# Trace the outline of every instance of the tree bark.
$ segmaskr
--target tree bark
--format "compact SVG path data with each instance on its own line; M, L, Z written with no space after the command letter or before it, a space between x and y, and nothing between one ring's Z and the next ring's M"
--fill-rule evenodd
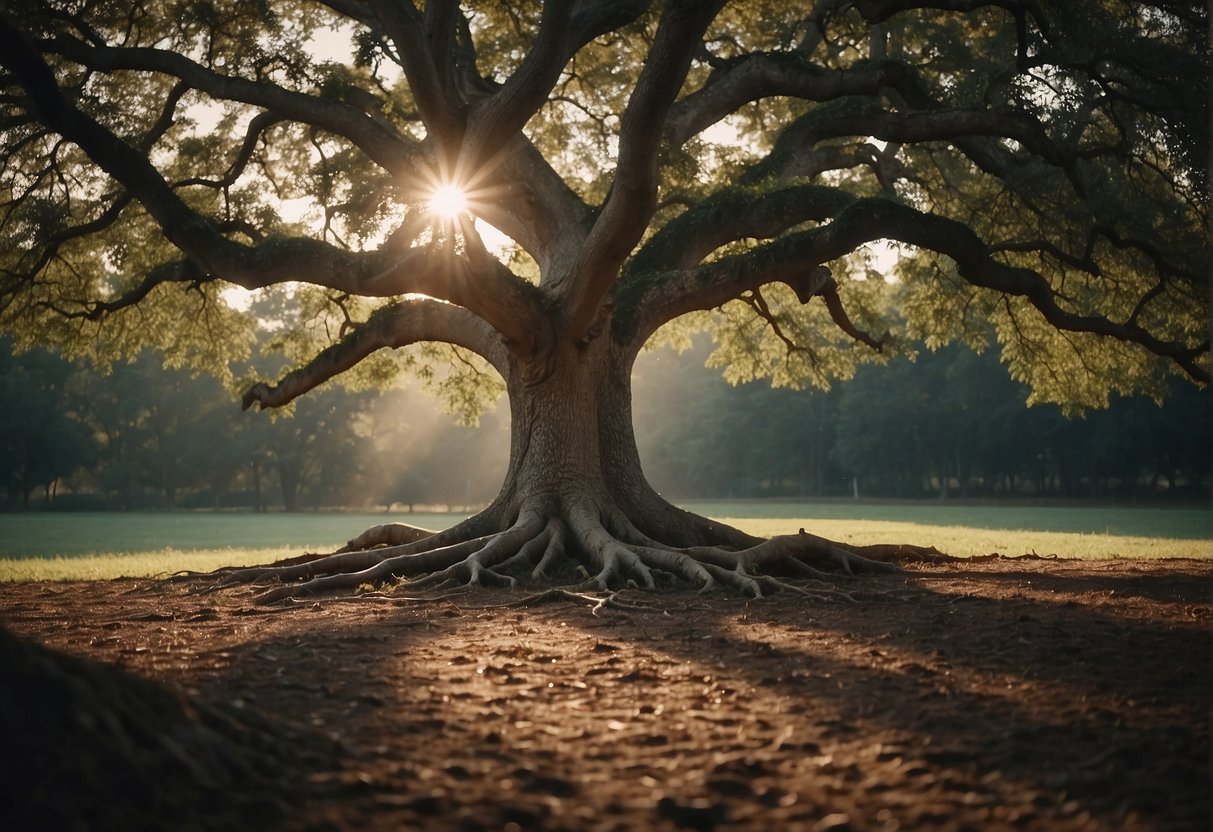
M518 579L567 577L570 566L581 571L583 586L605 592L633 584L650 589L671 583L703 589L721 585L759 598L767 591L793 590L817 597L836 590L805 590L782 581L778 575L823 576L818 567L849 572L897 569L856 549L804 533L763 539L675 507L653 490L643 474L631 421L631 372L638 345L602 333L579 343L555 342L540 361L514 351L503 367L512 415L510 453L506 477L498 495L486 509L453 528L434 533L399 524L372 527L330 556L306 556L263 567L220 571L221 583L280 581L282 585L262 595L262 603L405 578L414 589L437 584L513 585ZM908 554L939 556L934 551L901 546L892 554L881 547L880 559Z

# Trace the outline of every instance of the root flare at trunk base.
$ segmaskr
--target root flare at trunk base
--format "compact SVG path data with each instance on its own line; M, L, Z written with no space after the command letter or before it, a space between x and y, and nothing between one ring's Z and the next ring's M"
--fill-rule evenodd
M794 592L816 600L856 600L838 584L865 575L901 572L900 562L951 560L936 549L905 545L852 546L809 534L803 528L796 534L781 535L738 548L734 543L745 534L704 519L710 528L728 530L720 545L677 546L645 536L618 510L606 511L588 501L559 512L524 506L508 523L495 523L493 508L444 531L432 532L412 526L387 524L370 528L330 555L306 555L262 566L174 576L173 580L202 584L206 591L241 585L269 586L257 599L262 604L399 583L411 590L446 591L460 586L510 587L540 581L570 587L572 591L610 593L630 586L652 591L675 589L722 590L756 598L775 592Z

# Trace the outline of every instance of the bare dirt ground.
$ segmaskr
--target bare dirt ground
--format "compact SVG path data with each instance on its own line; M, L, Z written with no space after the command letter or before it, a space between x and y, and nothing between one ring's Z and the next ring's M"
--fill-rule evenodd
M425 602L380 598L310 601L288 609L257 607L247 588L202 595L140 581L19 584L0 587L0 623L20 639L4 638L0 687L1 827L8 829L415 829L1198 830L1210 829L1210 709L1213 702L1213 563L1205 561L988 560L912 567L908 573L846 583L859 603L625 592L617 598L636 609L597 609L568 599L514 606L526 593L473 592ZM33 642L104 665L44 653Z

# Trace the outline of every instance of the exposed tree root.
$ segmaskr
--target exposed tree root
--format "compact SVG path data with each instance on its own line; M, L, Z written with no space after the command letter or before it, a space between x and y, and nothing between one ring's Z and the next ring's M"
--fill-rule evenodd
M398 546L417 542L435 535L435 531L405 524L386 524L372 527L350 541L344 546L337 550L337 553L359 551L381 546Z
M258 567L220 570L205 574L183 573L169 579L203 584L202 593L236 585L272 585L259 596L258 603L269 604L399 582L409 591L432 590L441 593L460 587L515 587L521 582L550 581L576 586L528 596L527 603L557 597L593 604L595 612L608 607L622 608L614 593L621 588L636 587L650 591L681 586L704 592L720 589L758 598L777 592L795 593L815 601L857 603L857 593L839 588L838 583L859 575L902 571L895 561L951 559L934 549L910 546L853 547L804 532L774 537L740 549L727 545L681 547L651 538L617 510L604 511L596 502L585 498L555 511L546 506L526 506L502 523L505 513L494 507L446 531L432 532L403 524L372 527L330 555L308 555ZM732 530L728 540L736 541L741 533Z

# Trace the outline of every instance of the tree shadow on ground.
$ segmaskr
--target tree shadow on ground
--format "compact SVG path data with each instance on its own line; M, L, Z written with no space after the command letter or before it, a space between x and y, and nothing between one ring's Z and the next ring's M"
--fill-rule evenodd
M841 778L853 796L838 795L826 805L830 812L879 820L879 793L907 781L926 798L939 788L966 805L945 805L914 817L915 822L942 822L966 813L982 826L995 818L973 807L1013 807L1004 819L1020 824L1048 812L1057 821L1157 828L1196 828L1209 817L1208 707L1213 700L1207 610L1203 620L1134 620L1117 607L1098 609L1055 593L1153 599L1183 609L1207 602L1207 570L1203 579L1126 575L1100 579L1097 588L1080 577L1033 573L996 574L959 572L940 576L968 586L963 594L940 592L915 577L881 579L887 589L916 588L914 596L851 606L802 604L793 616L785 606L700 604L690 616L635 615L610 628L614 638L749 684L779 702L768 716L781 720L789 739L782 744L817 760L826 780L838 780L837 759L849 759ZM997 588L993 597L974 597L972 584Z
M932 567L900 576L864 578L851 585L863 603L819 603L784 595L761 602L686 594L621 593L637 609L597 610L570 602L525 605L523 596L479 591L416 604L399 599L319 600L285 610L255 608L240 591L212 595L97 599L92 621L77 609L62 630L64 599L51 611L12 606L5 614L62 642L99 632L96 650L146 675L188 688L196 699L263 717L276 726L270 743L331 743L332 754L309 767L283 768L280 780L232 784L232 806L258 798L286 807L279 820L286 829L570 829L908 829L913 828L1192 829L1208 819L1210 668L1206 566L1098 575L1088 582L1062 562L1025 569L1022 564Z
M1206 816L1209 666L1207 627L1177 614L1205 602L1202 581L1149 574L1101 576L1096 583L1046 571L997 573L951 568L857 582L862 604L821 604L780 597L763 603L685 595L627 595L647 610L601 611L565 604L519 609L476 609L505 601L499 594L478 593L428 609L371 605L336 622L325 613L293 610L288 634L239 646L232 664L212 684L257 701L287 677L311 679L301 720L343 742L347 752L337 770L321 778L309 809L434 828L545 827L641 822L653 828L743 826L772 822L814 825L846 817L851 828L998 826L1190 828ZM1134 598L1151 602L1155 617L1136 616L1122 604Z
M135 830L164 828L170 821L179 828L214 830L273 827L289 814L291 802L314 769L331 766L332 746L304 732L291 731L265 715L188 695L181 690L108 665L60 653L14 635L0 626L0 667L4 667L4 683L0 687L0 735L3 739L4 778L0 778L0 828L8 830Z
M988 584L1002 582L1029 590L1040 600L1045 600L1044 595L1057 595L1061 603L1073 603L1073 594L1080 594L1088 598L1093 589L1110 597L1147 599L1164 603L1189 604L1207 604L1213 601L1213 582L1209 581L1208 561L1175 559L1163 561L1169 566L1165 572L1148 571L1145 566L1124 566L1118 561L1097 562L1024 556L1017 558L992 558L997 561L1018 564L1020 568L1001 572L965 569L963 563L953 563L939 576L943 580L975 580ZM974 558L972 562L981 563L985 558ZM1103 569L1114 570L1103 574Z

